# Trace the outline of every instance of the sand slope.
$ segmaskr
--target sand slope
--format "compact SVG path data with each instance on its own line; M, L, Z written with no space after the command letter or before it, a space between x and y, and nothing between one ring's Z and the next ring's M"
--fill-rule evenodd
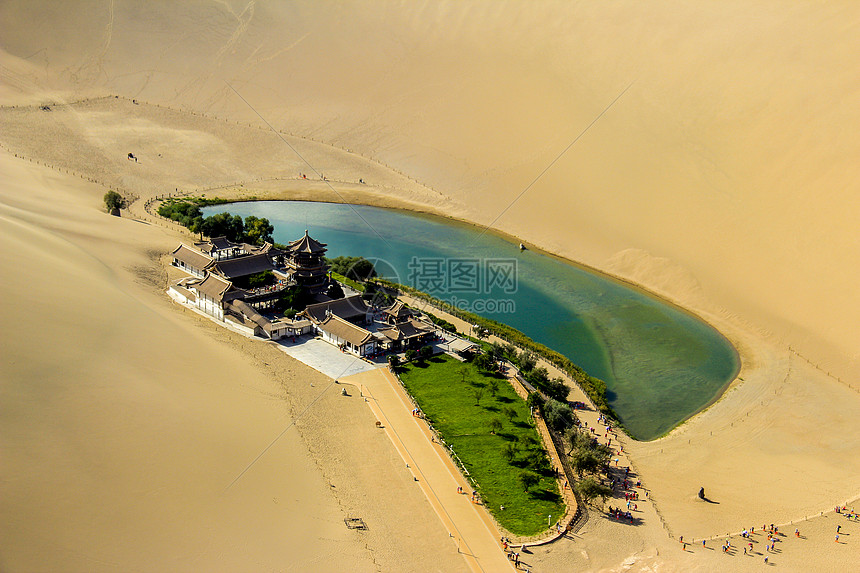
M0 410L0 456L3 460L0 512L4 515L0 559L3 570L127 571L248 570L376 570L381 566L418 570L427 554L409 536L392 535L412 515L433 514L418 491L393 469L402 465L388 442L373 435L372 417L363 404L321 401L314 425L288 431L239 481L233 481L290 422L296 410L320 395L330 382L273 349L256 363L254 343L231 339L200 319L191 319L166 300L161 253L178 238L134 220L110 217L99 210L103 189L2 154L0 220L4 326ZM413 532L434 543L439 566L447 570L464 566L438 523L427 517ZM401 508L380 517L375 508L393 491L401 497ZM366 533L347 530L342 519L349 515L363 516L372 530ZM347 476L329 466L325 478L317 460L338 460L352 469ZM302 434L313 431L311 454ZM349 424L349 439L343 440L344 423Z

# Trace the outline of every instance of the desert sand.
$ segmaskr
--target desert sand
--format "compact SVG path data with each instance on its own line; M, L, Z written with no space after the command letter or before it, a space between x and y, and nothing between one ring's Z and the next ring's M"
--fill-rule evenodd
M860 299L858 170L860 109L860 12L855 3L706 2L555 4L445 4L203 3L174 5L6 2L0 8L0 130L3 321L2 480L3 529L0 566L10 570L316 569L455 570L467 567L388 442L370 430L372 415L361 405L325 396L231 488L225 488L326 384L327 379L267 347L231 335L167 302L161 257L185 235L145 219L144 199L177 190L225 195L351 201L424 210L495 227L533 245L638 284L702 316L733 340L744 362L740 376L718 402L659 441L626 445L659 510L634 532L593 518L576 539L534 554L536 568L703 570L746 567L736 556L679 553L677 539L719 536L763 523L787 523L819 514L860 496ZM830 537L833 513L807 521L809 547L773 557L787 570L832 570L860 553L851 535L837 546ZM121 220L101 213L101 197L109 187L139 198ZM371 524L368 533L345 529L342 518L359 513ZM309 164L333 183L297 180ZM718 504L699 505L693 498L701 485Z

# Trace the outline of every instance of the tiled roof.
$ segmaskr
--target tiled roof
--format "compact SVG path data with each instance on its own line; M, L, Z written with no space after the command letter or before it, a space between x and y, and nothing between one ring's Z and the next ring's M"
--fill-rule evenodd
M188 266L198 269L203 270L212 262L211 258L202 253L183 244L180 244L172 253L175 259L184 263Z
M328 311L341 318L348 320L353 320L359 318L364 319L368 311L367 305L360 295L354 295L352 296L325 302L308 305L304 312L310 319L318 323L322 322L327 317Z
M318 327L331 334L356 346L360 346L366 343L373 338L373 335L368 331L335 315L331 315L318 325Z
M242 256L214 263L211 269L229 279L233 279L258 273L266 270L273 271L275 268L267 254L259 254L255 255Z
M309 236L307 229L304 236L297 240L291 242L288 246L288 251L294 253L325 254L327 244L317 241Z

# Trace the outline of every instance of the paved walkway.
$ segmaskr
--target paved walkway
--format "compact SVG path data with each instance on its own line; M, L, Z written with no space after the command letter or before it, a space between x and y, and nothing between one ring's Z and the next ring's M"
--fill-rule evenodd
M382 365L370 363L349 353L344 352L333 345L320 339L309 337L303 334L294 344L288 337L278 341L278 346L286 353L331 378L336 379L380 368Z
M405 462L472 570L478 572L512 571L514 567L503 552L499 541L500 535L484 509L470 501L471 487L462 477L439 443L431 442L431 433L424 420L412 416L412 403L393 374L386 368L381 368L340 379L341 383L354 385L367 402ZM457 487L463 487L465 494L457 494Z

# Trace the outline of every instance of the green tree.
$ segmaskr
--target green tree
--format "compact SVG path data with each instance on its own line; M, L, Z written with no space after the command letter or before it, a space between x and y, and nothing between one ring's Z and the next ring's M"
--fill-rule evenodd
M593 447L593 439L584 432L575 427L570 427L565 431L564 435L566 442L570 445L570 450L567 455L572 455L574 450L581 449L589 449Z
M527 492L533 487L537 485L540 481L539 476L533 472L528 471L520 473L518 480L523 487L525 492Z
M331 280L329 285L326 291L326 295L330 298L335 299L340 299L345 297L345 294L340 284L336 280Z
M512 422L517 416L517 411L513 407L507 406L502 408L501 412Z
M612 496L612 491L610 487L606 486L594 477L589 477L579 481L575 486L576 489L586 504L598 507L602 507L608 497ZM599 505L597 502L599 499Z
M362 257L354 257L340 256L333 259L327 259L327 263L331 266L332 271L346 277L359 282L364 282L378 275L372 262Z
M266 242L273 242L272 235L274 228L267 218L258 218L252 215L248 215L244 221L244 239L247 243L257 245L262 245Z
M429 345L425 345L419 349L418 356L422 361L429 360L433 355L433 348Z
M542 396L537 392L533 392L528 395L527 404L530 408L534 408L538 411L542 411L544 400Z
M397 368L400 364L400 360L398 355L394 354L390 354L388 358L389 365L393 368Z
M491 378L488 383L488 389L492 397L495 398L499 390L499 382L496 378Z
M490 355L486 353L482 353L475 356L473 363L481 370L491 372L495 371L495 363Z
M292 309L299 311L303 310L310 301L310 295L298 285L293 285L281 291L278 303L278 307L283 310Z
M477 387L479 388L474 388L472 392L474 396L476 401L476 405L479 405L484 392L483 388Z
M560 402L554 399L550 399L545 403L543 411L544 417L548 425L556 432L563 432L568 428L574 425L576 418L572 410L568 404Z
M524 376L526 380L536 387L545 387L546 383L549 381L548 372L545 367L538 367L530 370Z
M532 449L539 446L540 444L539 440L533 435L527 434L521 434L516 438L522 448L526 450Z
M235 242L241 242L245 237L245 232L243 220L239 215L231 216L228 212L223 212L203 219L200 230L205 235L209 237L215 237L224 236L229 240Z
M122 195L114 191L108 191L103 198L107 211L113 213L126 207L126 201Z
M492 342L491 346L489 351L494 360L499 361L505 359L505 348L501 343L497 342Z
M546 392L555 399L562 402L565 402L571 389L567 386L562 378L556 378L545 383L545 388Z
M508 442L502 448L502 455L509 463L512 462L516 455L517 451L516 447L512 443Z
M530 468L538 472L546 472L549 468L549 462L546 453L543 449L533 449L526 455L526 462Z
M577 448L572 453L570 463L577 475L581 476L586 473L594 473L604 466L606 461L602 453L594 449L588 448Z
M459 368L458 371L460 374L462 383L465 384L466 382L467 376L469 372L469 367L464 365Z
M417 356L417 352L413 349L409 349L404 352L404 357L407 362L411 362L415 360Z
M517 363L522 373L525 374L535 368L537 361L536 356L530 352L524 350L518 357Z
M277 280L274 274L270 271L267 270L248 276L246 280L249 287L254 288L274 284Z
M491 434L495 434L502 429L503 426L501 421L495 418L493 418L488 422L488 426L490 430Z

